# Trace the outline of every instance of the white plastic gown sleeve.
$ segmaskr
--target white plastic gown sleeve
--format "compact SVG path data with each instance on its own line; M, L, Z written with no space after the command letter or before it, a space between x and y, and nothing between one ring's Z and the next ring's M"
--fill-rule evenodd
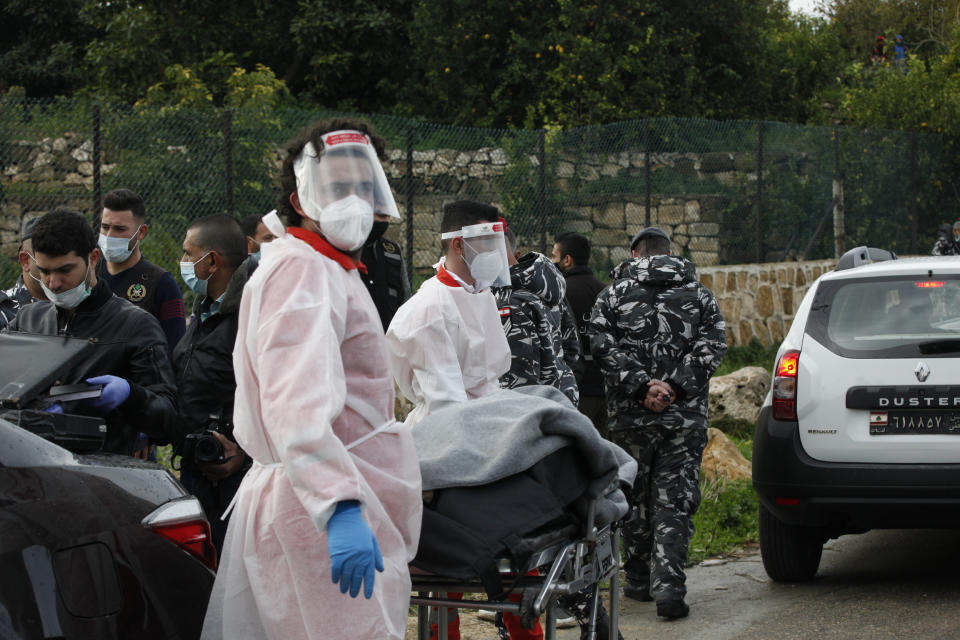
M257 270L244 291L234 358L237 386L234 419L236 440L255 461L240 487L228 529L223 556L204 625L203 638L403 638L411 582L406 565L415 553L421 510L419 471L411 435L406 429L378 434L348 451L346 447L392 419L393 393L378 314L360 278L290 235L276 240L272 258ZM349 598L331 580L325 523L341 500L358 500L383 553L385 572L376 574L373 599Z
M463 401L484 396L497 390L499 377L509 369L511 360L510 349L503 331L495 299L489 291L471 295L462 288L445 285L435 277L423 283L417 293L398 309L387 331L387 345L392 369L401 393L416 405L405 424L413 425L431 412L447 403Z

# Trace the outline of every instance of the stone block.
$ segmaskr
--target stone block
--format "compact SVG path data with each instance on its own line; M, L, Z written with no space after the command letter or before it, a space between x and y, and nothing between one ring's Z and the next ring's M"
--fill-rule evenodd
M739 343L737 344L744 345L749 344L751 339L754 335L751 323L746 320L740 320L738 324L739 336Z
M490 153L490 162L495 165L503 166L508 164L508 159L506 153L502 149L496 148L498 149L492 149Z
M757 290L759 283L759 276L755 273L749 273L747 280L747 287L750 292L755 294Z
M430 163L435 160L437 156L437 152L433 150L423 151L418 151L414 150L412 154L414 163Z
M690 258L694 265L699 267L706 266L712 266L718 264L719 260L718 254L716 252L702 251L690 251Z
M684 219L685 209L684 205L672 204L662 204L658 207L657 218L658 225L674 225L682 223Z
M726 152L714 152L712 153L705 153L701 156L700 165L700 170L705 173L713 173L733 171L734 165L733 154Z
M796 270L796 276L794 284L797 287L804 287L807 283L806 274L805 276L804 270L801 268Z
M623 230L625 227L625 208L623 204L618 202L612 202L603 206L594 217L594 222L597 227L614 228Z
M595 181L599 178L599 174L594 166L586 165L580 165L577 170L577 175L582 179L586 181Z
M49 165L40 165L33 169L29 174L29 182L44 182L53 181L55 177L55 172L53 167Z
M793 295L794 291L792 287L780 287L780 298L784 314L790 316L794 315L794 304Z
M708 274L702 273L699 275L699 279L702 285L708 289L713 290L713 274Z
M688 227L691 235L704 236L719 236L720 228L718 223L707 223L701 222L699 223L690 223Z
M767 326L770 336L771 341L770 346L779 345L783 340L786 334L784 330L784 324L782 319L774 317L767 319Z
M465 167L469 165L471 160L470 154L463 152L456 154L454 162L455 166L460 167Z
M763 320L755 319L753 322L753 329L754 335L763 345L767 346L771 345L771 341L768 329Z
M632 224L645 226L646 214L646 209L645 204L640 204L632 202L628 202L625 206L625 217L628 227ZM651 214L651 220L653 219Z
M719 252L720 246L719 238L715 237L692 237L688 244L689 248L693 251L715 252Z
M756 298L757 314L765 318L772 316L774 312L774 298L772 288L768 285L764 284L757 289Z
M600 228L594 231L590 239L593 246L614 248L615 247L628 247L630 239L623 229L618 229Z
M632 258L632 254L628 247L614 247L610 249L609 254L610 259L614 266Z
M676 159L675 168L680 175L687 176L692 176L696 175L696 162L693 158L687 157L683 157Z
M618 175L621 169L617 164L606 163L601 166L600 171L600 175L607 177L614 177Z
M688 200L684 206L685 213L684 220L687 222L700 222L700 203L696 200Z
M725 290L729 292L734 292L738 290L736 274L732 271L727 274Z
M737 284L738 289L742 291L746 286L746 273L741 271L736 274Z
M561 224L559 232L572 232L584 235L589 235L595 230L590 220L579 219L565 221Z
M575 173L575 167L572 163L561 161L557 165L556 174L558 177L565 178L570 178L574 177Z

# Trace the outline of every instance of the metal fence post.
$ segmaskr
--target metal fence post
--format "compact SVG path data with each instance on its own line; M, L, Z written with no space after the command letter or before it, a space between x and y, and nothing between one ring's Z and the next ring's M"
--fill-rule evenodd
M404 185L406 212L406 254L407 276L412 289L413 283L414 213L413 176L413 153L414 129L412 124L408 124L406 131L406 169Z
M839 130L833 129L834 157L833 203L835 259L844 254L845 236L844 193L844 183L841 168Z
M643 119L644 168L645 202L645 227L651 227L651 197L652 187L650 182L651 178L651 166L649 132L650 127L648 118Z
M764 131L764 122L758 122L757 135L757 183L756 202L755 225L755 262L762 262L762 232L761 228L762 218L763 176Z
M93 215L95 220L100 216L102 199L101 194L101 110L100 104L93 104L93 111Z
M546 129L540 129L538 139L539 181L538 205L540 212L540 221L541 253L547 255L547 218L548 214L546 196L546 164L545 147Z
M918 236L918 224L917 203L919 195L918 180L918 160L917 137L916 132L911 131L908 135L910 166L911 164L911 180L909 213L911 224L911 251L914 255L919 253Z
M234 216L233 170L233 163L232 152L233 148L232 135L232 111L225 108L223 116L224 151L225 169L225 187L226 209L227 215Z

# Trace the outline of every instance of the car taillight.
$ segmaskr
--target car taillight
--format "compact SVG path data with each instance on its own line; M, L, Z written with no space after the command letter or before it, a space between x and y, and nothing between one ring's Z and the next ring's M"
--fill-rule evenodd
M800 351L786 351L777 361L773 382L773 389L772 412L774 418L778 420L797 420L796 406L797 376Z
M215 571L217 567L217 554L213 542L209 524L206 519L199 501L191 496L171 501L159 507L144 518L140 523L155 533L169 540L198 559L206 566Z

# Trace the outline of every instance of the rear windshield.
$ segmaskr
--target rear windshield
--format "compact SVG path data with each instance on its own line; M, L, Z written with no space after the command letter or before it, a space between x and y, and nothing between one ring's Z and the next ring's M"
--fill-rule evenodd
M956 357L960 352L960 278L954 276L934 277L892 277L828 281L820 284L812 306L806 332L837 354L851 358L908 357L920 355L931 357Z

